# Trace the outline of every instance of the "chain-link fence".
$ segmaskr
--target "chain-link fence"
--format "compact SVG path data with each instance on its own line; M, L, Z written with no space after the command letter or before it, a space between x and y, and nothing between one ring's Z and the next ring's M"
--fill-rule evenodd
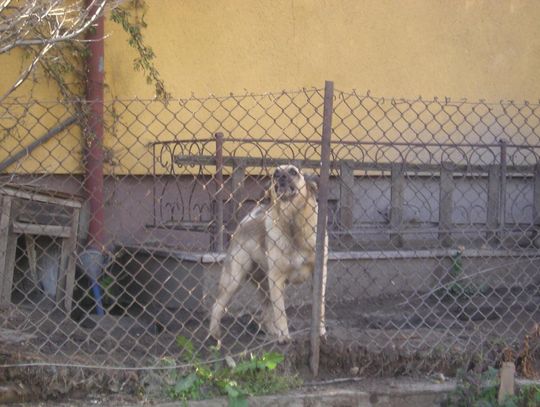
M295 352L299 363L306 363L307 348L319 355L323 369L358 374L407 373L419 368L429 372L463 363L463 355L496 353L508 345L518 351L525 337L540 320L538 229L540 222L540 106L524 103L386 99L328 88L275 93L235 95L162 101L116 100L105 103L103 155L103 247L87 246L96 232L85 186L85 147L93 137L77 123L85 104L31 101L6 103L0 107L0 167L1 171L0 254L2 341L23 341L41 353L67 361L106 366L155 366L164 357L179 356L178 336L190 339L200 357L211 357L216 338L227 353L267 349ZM326 336L318 343L319 312L312 311L312 304L326 309ZM312 290L312 272L323 286ZM318 195L312 174L321 174ZM324 254L324 232L325 224L329 250ZM324 124L331 132L321 139ZM214 339L209 338L209 325L213 324Z

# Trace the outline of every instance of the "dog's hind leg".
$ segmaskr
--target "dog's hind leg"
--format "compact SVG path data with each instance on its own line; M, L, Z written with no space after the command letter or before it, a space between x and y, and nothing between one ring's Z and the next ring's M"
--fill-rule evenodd
M209 331L210 336L219 341L221 334L221 330L220 326L221 320L232 297L245 279L248 272L253 266L253 262L248 253L242 247L231 251L230 255L226 259L220 279L217 297L211 312Z

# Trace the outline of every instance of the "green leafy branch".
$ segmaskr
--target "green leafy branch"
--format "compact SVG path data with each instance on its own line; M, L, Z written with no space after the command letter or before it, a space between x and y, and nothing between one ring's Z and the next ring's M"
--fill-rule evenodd
M41 49L33 45L26 45L21 47L24 62L35 60L41 66L46 77L56 84L63 98L67 100L77 99L84 96L86 81L85 63L88 57L88 49L87 44L78 40L78 38L73 38L58 43L43 55L38 55ZM143 30L147 28L145 17L147 7L143 0L131 0L111 9L111 20L120 25L128 35L128 44L135 49L138 55L133 62L133 69L144 72L147 83L154 85L157 98L167 99L171 96L166 90L165 85L154 63L156 56L152 48L145 44ZM47 26L32 26L32 35L37 38L47 38ZM33 80L34 85L40 79L34 75ZM94 28L90 26L86 31L86 33Z
M166 91L164 83L159 73L154 64L155 54L151 47L145 45L142 32L147 26L145 19L146 11L146 6L142 0L131 0L127 6L121 6L112 10L111 16L111 20L120 25L129 36L128 43L139 55L133 60L133 66L136 71L144 71L147 83L154 85L157 98L166 99L170 98L170 94ZM137 12L133 15L130 10L140 11L141 15Z

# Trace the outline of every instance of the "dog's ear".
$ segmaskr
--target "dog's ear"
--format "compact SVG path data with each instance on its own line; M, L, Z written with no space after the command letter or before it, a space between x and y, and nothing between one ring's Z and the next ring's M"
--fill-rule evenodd
M272 184L270 183L265 189L261 199L260 201L263 202L267 202L271 200L272 198L272 194L271 187L272 189Z
M306 183L306 185L308 189L311 193L316 194L318 193L319 183L319 179L318 175L314 174L304 174L304 179Z

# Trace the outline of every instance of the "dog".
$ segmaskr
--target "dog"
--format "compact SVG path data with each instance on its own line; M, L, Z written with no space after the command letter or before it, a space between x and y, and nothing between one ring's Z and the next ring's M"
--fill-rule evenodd
M290 340L285 304L284 291L287 284L301 284L309 278L314 272L317 216L318 207L317 202L318 184L314 176L304 175L295 165L281 165L275 169L267 193L271 202L257 206L243 218L232 235L220 278L217 297L211 311L209 331L209 336L219 343L221 334L220 322L233 295L248 280L254 282L263 300L263 308L261 324L264 332L282 344ZM323 297L319 332L321 336L325 336L324 305L324 297L326 282L328 241L325 237L323 277Z

